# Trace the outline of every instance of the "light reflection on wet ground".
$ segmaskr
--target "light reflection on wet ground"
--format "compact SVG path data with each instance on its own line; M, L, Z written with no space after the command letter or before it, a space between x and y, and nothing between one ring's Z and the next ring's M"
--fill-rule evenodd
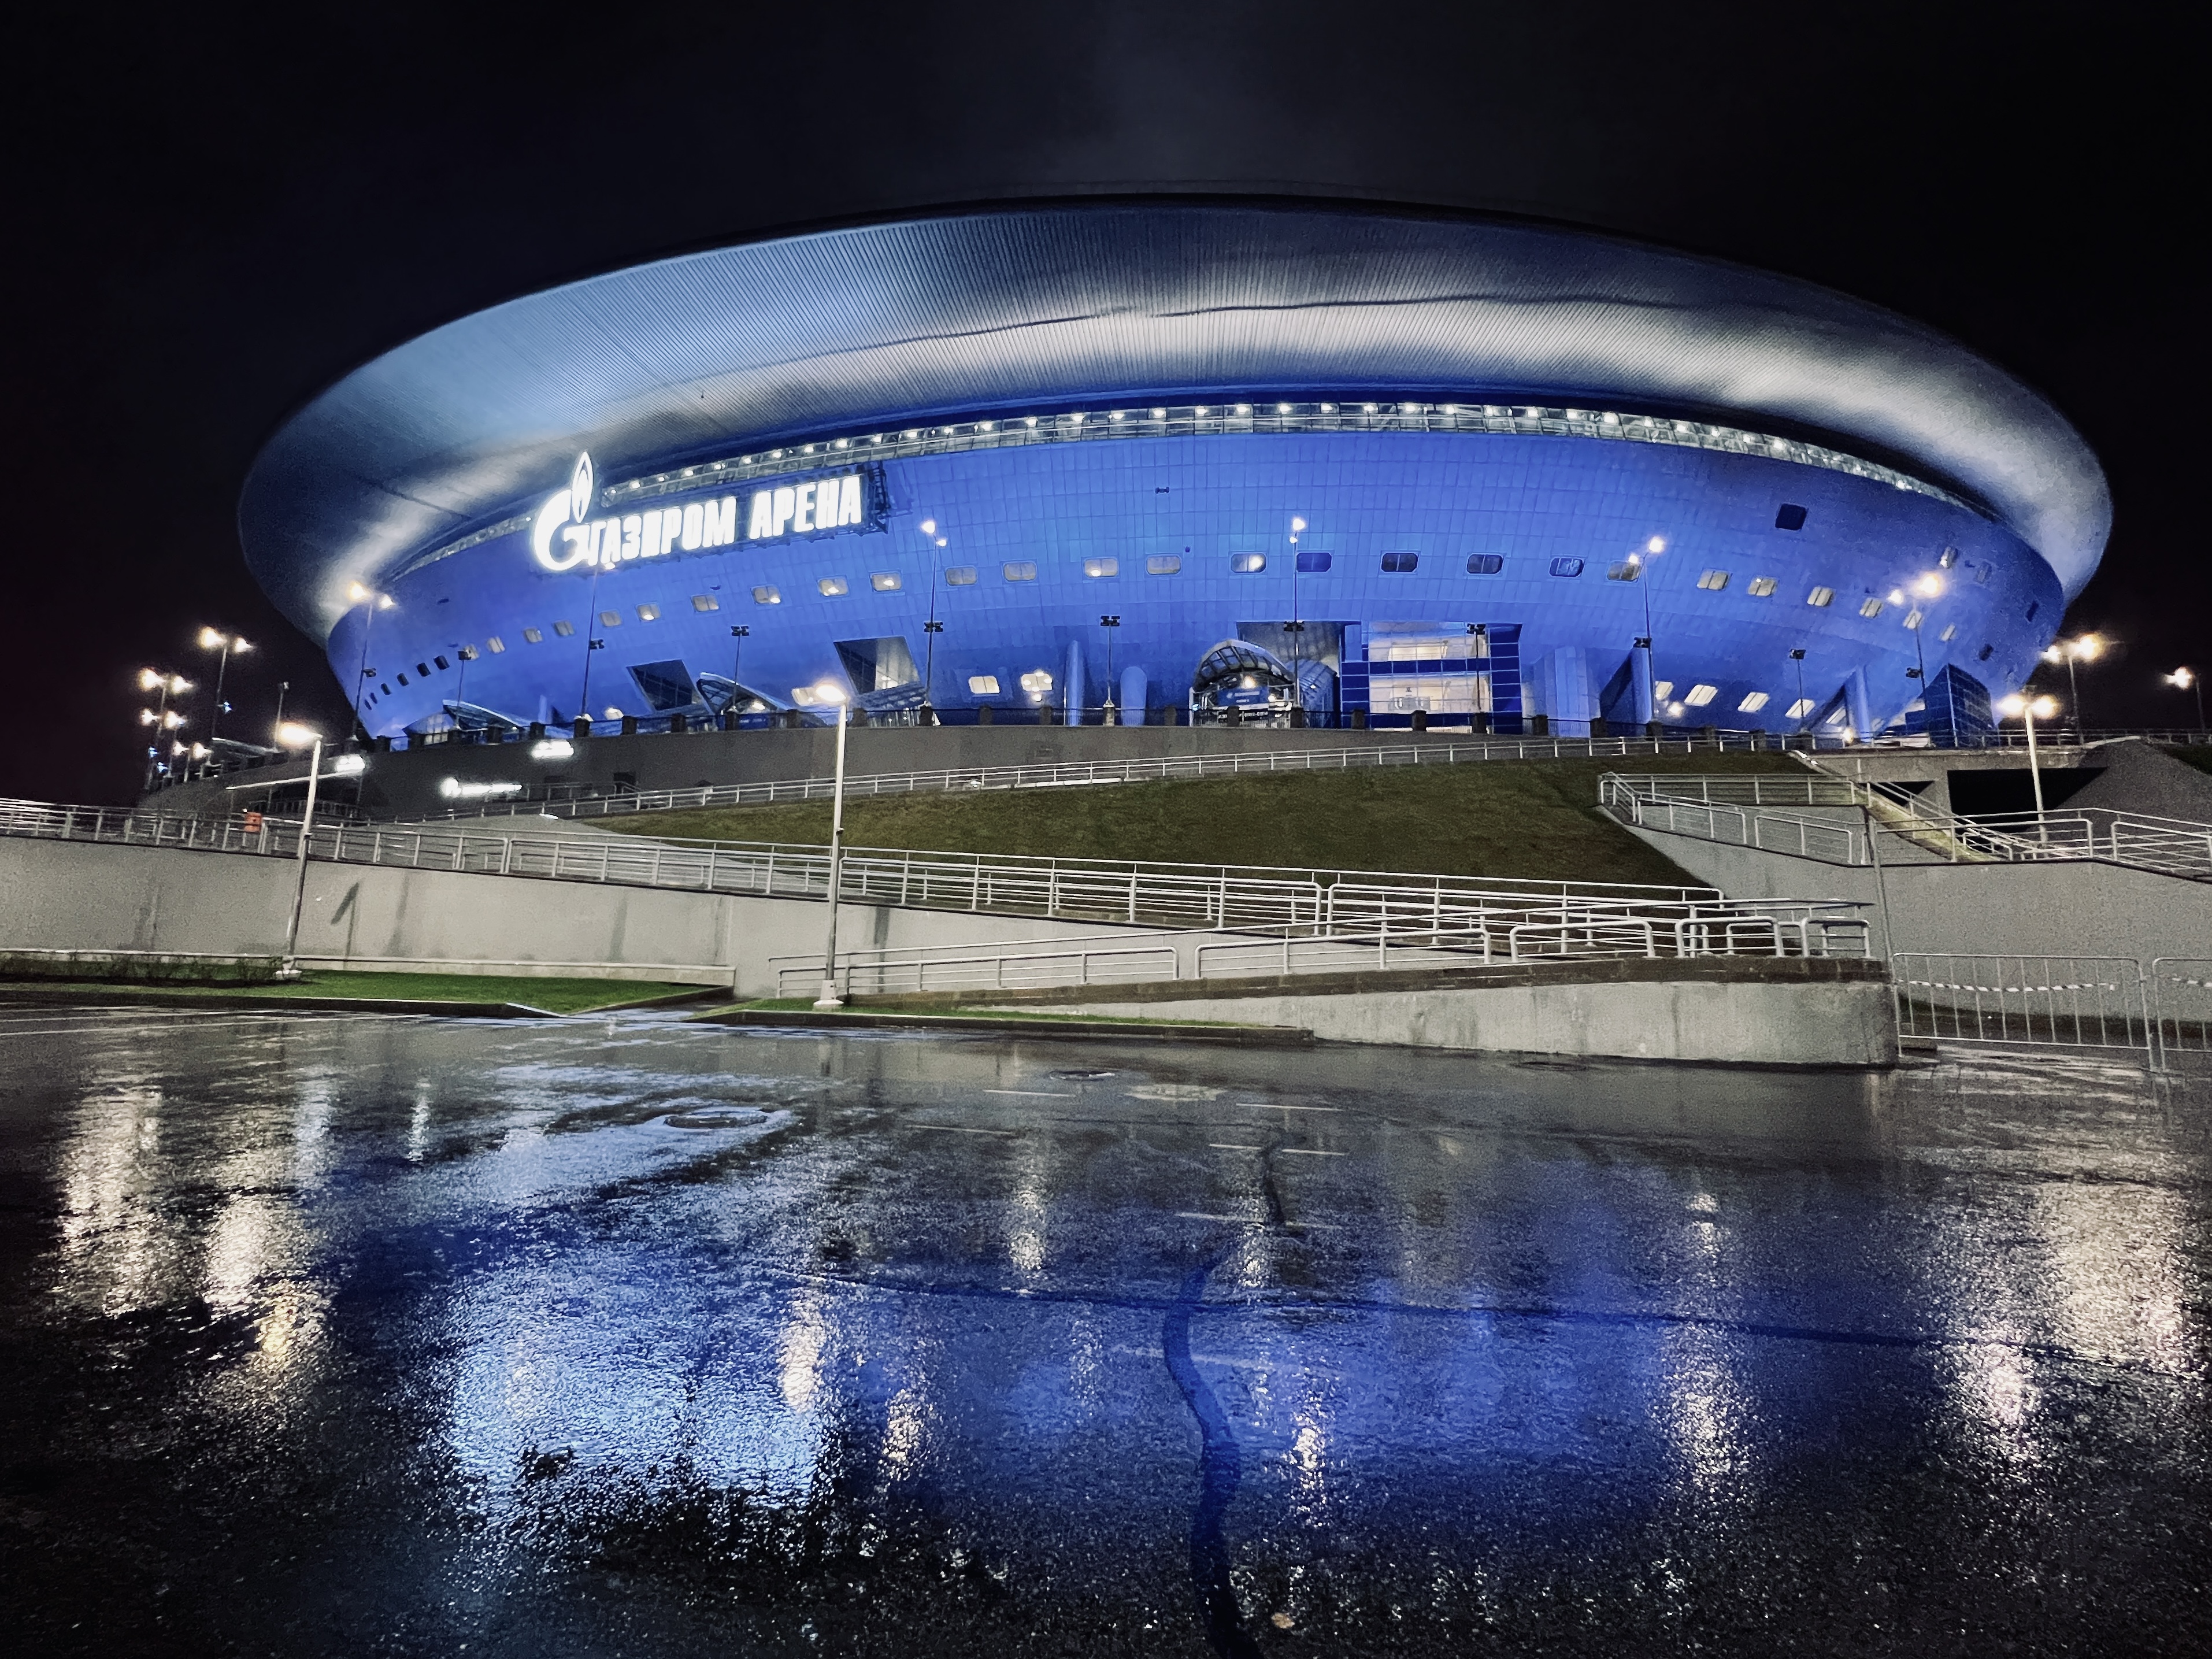
M0 1224L6 1227L0 1537L21 1651L441 1653L1443 1651L2179 1651L2207 1644L2207 1126L2212 1099L2118 1070L1990 1062L1884 1079L1540 1064L1350 1050L1282 1055L1029 1040L750 1033L653 1018L524 1024L223 1015L178 1018L0 1009Z

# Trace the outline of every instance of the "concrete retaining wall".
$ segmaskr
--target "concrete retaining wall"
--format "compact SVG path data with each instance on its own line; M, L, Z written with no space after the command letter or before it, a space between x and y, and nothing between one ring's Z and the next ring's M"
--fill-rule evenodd
M2091 860L2036 864L1901 864L1884 871L1889 929L1896 951L2135 957L2146 963L2158 957L2212 957L2212 885ZM1630 831L1686 871L1735 899L1838 898L1877 905L1881 896L1874 872L1649 829ZM1874 947L1881 949L1881 929L1876 921Z
M313 965L556 975L571 972L700 984L730 982L740 996L775 995L769 958L821 951L825 912L818 901L734 896L563 881L310 862L299 953ZM0 949L155 951L216 955L281 952L297 866L276 858L0 837ZM1118 938L1129 930L1052 919L848 903L841 908L840 942L844 950L896 949L1078 937Z
M1033 1008L1048 1000L1059 1009L1125 1018L1230 1021L1302 1027L1325 1041L1597 1058L1804 1066L1881 1067L1898 1058L1897 1020L1888 983L1873 963L1781 961L1583 963L1480 970L1450 975L1449 983L1411 984L1393 975L1354 975L1335 987L1321 978L1139 986L1080 1002L1064 994L973 1002L975 1007Z

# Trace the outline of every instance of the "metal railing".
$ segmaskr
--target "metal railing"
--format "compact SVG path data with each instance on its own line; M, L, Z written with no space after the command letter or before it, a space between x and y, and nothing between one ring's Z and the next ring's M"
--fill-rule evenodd
M1272 774L1466 763L1497 760L1609 758L1700 753L1780 751L1783 739L1765 733L1717 732L1710 738L1453 737L1413 744L1146 757L1119 760L928 769L847 776L847 799L926 793L1064 787ZM826 799L834 793L834 779L825 777L543 799L514 799L471 804L405 820L428 823L524 816L586 817Z
M1943 811L1906 790L1809 773L1711 777L1607 774L1599 781L1599 804L1628 823L1855 866L1870 862L1867 830L1886 838L1885 861L2016 862L2098 860L2191 879L2212 879L2212 825L2093 807L1967 817ZM1850 817L1818 817L1769 809L1778 805L1839 809Z
M2212 958L2159 958L2153 961L2146 976L2149 988L2152 1033L2159 1058L2168 1065L2212 1057Z
M1238 930L1187 929L1068 939L841 951L835 975L846 994L883 994L1389 970L1429 970L1565 960L1869 956L1870 932L1860 903L1839 901L1711 902L1634 911L1618 904L1578 902L1540 906L1509 900L1493 904L1368 918L1350 925L1326 921ZM779 995L818 988L823 966L819 953L770 958Z
M842 901L1057 916L1146 927L1357 926L1382 911L1402 920L1497 906L1692 907L1718 900L1716 889L1650 884L1476 879L1425 874L1071 859L849 848L842 860ZM812 845L474 830L447 825L318 825L311 836L310 857L324 861L630 885L721 894L817 898L828 896L829 852ZM0 835L149 846L285 858L297 854L298 823L257 814L216 819L16 801L0 803Z

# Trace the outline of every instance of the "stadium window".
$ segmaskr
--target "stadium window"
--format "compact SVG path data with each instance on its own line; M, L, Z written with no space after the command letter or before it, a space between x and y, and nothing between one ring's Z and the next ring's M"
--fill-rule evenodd
M1085 560L1083 568L1086 577L1098 579L1115 577L1118 574L1118 559L1111 557L1094 557Z
M1778 590L1778 579L1764 576L1753 578L1747 584L1746 591L1749 596L1763 598L1771 596Z
M501 638L496 635L489 635L486 641L486 648L494 654L504 653L506 647Z
M753 600L758 605L776 605L781 603L780 591L774 586L756 586L751 591Z
M1048 672L1041 669L1029 672L1019 676L1019 684L1024 692L1034 698L1041 698L1049 694L1053 686L1053 676Z
M556 635L563 638L573 636L574 630L573 625L565 621L556 621L553 627Z
M661 613L659 606L655 604L648 603L637 605L636 610L640 621L647 622L658 619Z
M1640 562L1633 560L1615 562L1607 568L1607 580L1615 581L1632 582L1640 579L1642 569Z
M1769 702L1769 694L1760 691L1754 691L1745 696L1738 704L1738 712L1748 714L1761 712Z
M540 629L535 627L526 627L523 631L523 637L526 642L533 645L543 642L544 635Z
M450 664L446 657L441 655L433 658L437 668L440 672L447 671L450 667Z
M1413 572L1418 567L1419 555L1413 552L1385 552L1382 556L1381 569L1387 574L1402 574Z
M1000 682L994 675L976 675L969 677L967 683L969 694L975 696L996 696L1000 694Z
M872 588L877 592L897 592L902 588L902 577L897 573L872 573L870 579Z
M1702 573L1696 585L1701 590L1717 592L1725 589L1729 579L1729 573L1723 570L1708 570Z
M1904 620L1904 626L1910 630L1917 630L1923 620L1923 614L1919 609L1916 608L1910 611Z
M1802 698L1792 702L1786 712L1786 717L1792 720L1802 720L1809 715L1816 706L1814 701L1809 698Z
M1162 556L1149 556L1146 560L1146 573L1152 575L1173 575L1180 573L1182 561L1179 556L1165 555Z
M388 696L392 694L392 688L389 683L383 683L380 689L383 694Z
M1581 576L1584 568L1584 561L1577 557L1561 557L1552 560L1549 567L1550 574L1556 577L1573 578Z
M408 678L403 672L396 676L398 684L403 687L406 686L409 683Z
M1984 644L1978 653L1977 661L1986 662L1993 653L1994 648L1993 645Z
M1954 546L1947 546L1942 550L1938 559L1939 568L1947 570L1954 568L1959 560L1959 550Z
M416 671L418 678L428 678L431 671L426 663L418 662Z
M1802 506L1784 503L1778 508L1775 521L1775 528L1793 532L1802 531L1808 516L1807 509Z
M1264 571L1267 562L1266 555L1260 553L1246 553L1231 556L1231 569L1233 574L1257 574Z
M1475 554L1468 557L1466 567L1468 574L1476 575L1492 575L1501 573L1504 562L1502 556L1492 554Z
M1307 574L1320 574L1330 571L1334 557L1329 551L1316 550L1301 550L1296 556L1296 567L1298 572Z
M974 585L977 580L977 572L975 567L958 566L947 568L944 574L947 586Z
M1938 637L1942 642L1948 642L1954 638L1957 632L1957 624L1954 623L1946 626Z
M1878 617L1884 608L1883 601L1876 597L1870 596L1862 602L1857 612L1861 617L1869 618Z
M1036 566L1034 562L1027 561L1006 562L1002 568L1003 579L1009 582L1035 580L1036 576Z
M848 580L841 577L824 577L817 580L817 589L823 597L835 597L846 595L849 590Z
M599 613L599 621L604 627L618 627L623 623L619 611L607 610Z
M1655 683L1653 689L1654 698L1663 702L1670 698L1674 689L1674 683L1669 680L1661 680Z
M1990 580L1994 573L1993 562L1984 561L1974 564L1973 568L1974 579L1978 585L1986 585Z
M704 613L719 611L719 601L713 595L693 595L690 601L695 611Z
M2033 622L2036 617L2039 611L2039 602L2033 602L2027 607L2025 616L2025 620Z
M1824 609L1832 604L1835 597L1834 591L1830 587L1817 586L1810 590L1807 600L1808 606Z
M1684 696L1683 702L1690 707L1702 707L1712 702L1717 692L1717 686L1707 684L1697 684Z

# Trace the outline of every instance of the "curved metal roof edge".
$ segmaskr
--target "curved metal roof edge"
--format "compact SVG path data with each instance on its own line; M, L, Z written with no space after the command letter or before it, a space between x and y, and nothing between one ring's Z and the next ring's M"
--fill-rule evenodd
M2002 497L1922 455L1858 432L1759 404L1644 396L1593 384L1571 389L1553 381L1524 390L1605 398L1616 406L1695 418L1720 418L1826 445L1925 478L1963 495L2023 535L2058 574L2069 601L2093 574L2108 537L2112 514L2109 487L2094 452L2052 399L2033 386L1931 325L1814 281L1654 240L1540 216L1354 198L1188 191L1082 192L942 204L778 227L732 241L703 244L550 284L457 318L375 355L295 407L269 434L250 465L240 491L238 525L250 568L289 615L293 609L258 568L283 550L270 547L258 558L251 501L275 453L309 415L381 364L453 331L605 283L685 264L828 237L976 220L1004 220L1079 211L1212 211L1438 225L1459 229L1515 231L1609 249L1623 258L1671 261L1745 283L1795 293L1921 343L1949 359L1977 368L2041 415L2045 429L2071 446L2091 482L2082 546L2056 554L2028 535ZM884 404L879 423L944 416L963 405L947 401L933 406ZM803 427L724 433L706 442L708 447L801 435ZM439 530L381 559L382 567L451 536L461 520L448 518ZM487 524L513 507L514 494L478 507L471 521ZM387 481L354 475L357 487L405 500ZM325 634L335 617L325 604L312 623L294 615L311 634ZM1228 380L1206 380L1204 391L1243 390ZM1041 401L1085 401L1068 394ZM588 434L562 434L563 444ZM1155 386L1142 396L1169 395Z

